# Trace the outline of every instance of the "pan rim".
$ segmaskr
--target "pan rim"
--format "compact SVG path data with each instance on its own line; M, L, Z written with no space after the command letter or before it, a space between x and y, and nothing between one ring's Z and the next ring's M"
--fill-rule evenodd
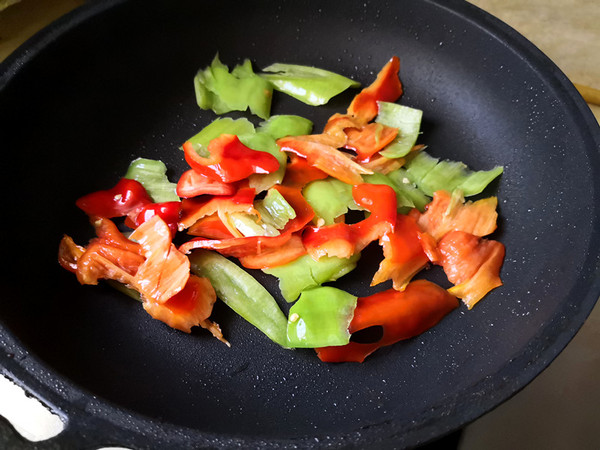
M551 83L552 92L562 92L561 100L569 105L570 111L581 123L580 129L588 144L586 148L591 155L597 158L600 145L600 129L589 109L572 84L556 65L529 41L507 25L473 5L459 0L426 0L431 4L448 11L476 25L496 40L504 43L534 70L539 77L545 74L544 82ZM45 401L69 422L76 423L78 419L73 414L88 414L89 405L80 402L72 403L73 398L95 396L81 386L75 386L33 355L0 323L1 335L9 337L1 342L4 351L0 356L0 366L5 374ZM496 397L491 401L481 402L479 410L473 409L466 418L447 420L444 424L444 435L470 422L514 395L522 389L554 360L575 335L600 296L599 257L590 253L585 261L595 268L596 278L589 288L588 293L578 304L579 308L576 313L569 316L571 324L541 351L537 351L538 358L521 372L518 383L495 385L489 380L482 380L480 392L492 389ZM29 40L0 64L0 91L4 90L10 82L29 61L67 31L128 0L109 0L104 2L86 4L58 20ZM260 440L254 441L232 437L225 438L176 425L161 423L138 413L116 406L103 399L98 399L98 404L93 407L95 414L102 417L85 425L91 427L107 421L118 427L124 427L122 421L113 422L114 417L127 417L128 434L142 440L148 437L135 431L141 425L153 424L156 428L153 437L158 438L163 435L170 440L181 432L193 435L196 442L204 445L269 444ZM400 441L407 440L407 436L422 443L432 439L432 432L439 431L440 422L432 423L418 430L398 430L388 422L372 425L366 430L357 430L356 440L346 435L318 437L319 441L315 442L313 437L304 437L287 441L281 440L277 444L317 446L323 443L341 445L366 441L373 442L381 435L380 428L387 429L385 439L389 438L389 430ZM543 333L529 343L520 355L523 359L528 351L533 351L534 343L544 339ZM66 391L58 392L54 389L57 385L66 386ZM23 359L7 356L14 353L22 355ZM596 212L596 225L600 222L598 210ZM137 441L130 440L129 445L135 446ZM42 373L47 374L41 379L37 376ZM504 368L516 361L510 360Z

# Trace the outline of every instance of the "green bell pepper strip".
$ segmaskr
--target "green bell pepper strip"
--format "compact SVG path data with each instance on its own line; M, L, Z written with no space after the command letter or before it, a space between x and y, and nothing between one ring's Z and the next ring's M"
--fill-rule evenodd
M465 197L475 195L481 193L490 182L500 175L503 171L503 166L498 166L486 171L471 171L463 162L452 161L446 160L442 161L429 155L425 151L421 151L408 160L405 166L406 170L406 176L414 183L427 195L432 196L435 191L444 190L451 192L457 189L461 190Z
M349 326L352 320L357 303L357 297L335 287L319 287L303 291L297 302L290 308L287 329L288 346L295 348L314 348L326 346L337 346L349 344L350 338Z
M389 127L397 128L399 131L398 135L393 142L380 152L381 155L390 158L397 158L406 156L411 150L415 144L419 134L423 111L390 102L378 102L378 115L374 121Z
M360 257L360 253L356 253L349 258L341 258L325 256L321 257L318 261L313 260L309 255L304 255L289 263L279 266L262 270L266 273L274 276L279 279L279 287L282 295L287 302L292 302L296 300L302 291L319 286L325 282L334 281L353 270L355 268Z
M255 208L261 215L262 221L280 230L284 228L288 221L296 217L296 213L292 206L289 203L277 189L269 189L264 199L255 202Z
M290 64L275 63L262 70L269 73L260 75L270 82L276 90L283 92L309 105L316 106L325 104L333 97L339 94L350 87L359 87L360 83L338 74L325 70L313 67Z
M176 183L169 182L166 174L167 170L166 166L163 161L143 158L137 158L131 162L125 175L124 178L132 179L137 181L143 186L150 197L155 203L159 203L175 201L181 201L176 192Z
M205 157L209 156L206 149L211 140L217 138L223 134L232 134L237 136L254 134L255 132L254 126L251 122L244 118L237 119L235 120L227 117L225 118L217 118L199 132L187 140L193 144L195 148L201 156Z
M190 265L190 270L195 274L209 279L219 298L238 314L265 334L274 342L287 348L287 319L270 293L254 278L247 272L231 261L217 253L204 250L195 250L189 255Z
M249 60L245 60L243 64L236 66L230 73L227 66L222 63L216 54L210 66L198 72L194 79L196 98L198 106L203 109L212 109L217 115L233 111L244 111L248 109L254 114L264 119L268 118L270 114L271 101L273 88L269 82L254 73Z
M386 175L394 184L396 190L402 192L403 196L409 199L419 211L424 212L426 205L431 202L431 198L423 193L408 177L405 169L400 168Z
M313 126L312 121L303 117L294 115L277 115L271 117L267 120L260 123L256 131L259 133L265 133L276 139L288 136L292 136L307 135L311 133Z
M347 213L349 209L358 210L363 209L356 205L352 196L352 186L334 178L330 177L328 179L312 181L303 188L302 194L313 209L315 213L315 217L324 221L323 225L331 225L335 223L335 219Z

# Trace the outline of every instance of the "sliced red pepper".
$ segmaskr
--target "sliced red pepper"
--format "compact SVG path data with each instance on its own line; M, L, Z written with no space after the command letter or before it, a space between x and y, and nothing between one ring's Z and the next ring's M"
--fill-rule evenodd
M499 275L506 249L502 243L492 240L483 239L469 233L461 231L453 231L446 234L440 241L438 245L442 258L440 262L448 278L455 286L449 289L450 293L460 298L470 309L491 290L502 285Z
M343 346L316 348L318 357L325 362L363 362L366 357L381 347L391 345L399 341L414 337L426 331L441 321L449 312L458 307L458 301L455 297L442 288L428 281L422 280L412 281L402 293L393 289L358 299L354 315L349 327L349 332L353 334L372 327L381 327L383 332L381 338L374 342L364 343L352 341L355 336L351 337L351 342Z
M193 236L197 236L212 239L224 239L235 238L219 217L217 213L213 214L202 218L196 221L187 231L187 233Z
M463 204L464 199L458 202L447 191L435 191L432 203L426 204L426 212L421 214L416 210L411 211L411 215L416 218L418 223L422 230L430 234L434 239L438 240L450 231L458 230L463 231L479 236L485 236L492 233L496 228L497 214L496 210L497 204L497 197L484 198L474 202L469 201Z
M234 212L245 212L250 213L254 212L254 207L253 203L256 191L252 188L240 188L234 195L212 198L199 197L182 200L182 216L179 225L179 232L192 226L197 220L215 213Z
M293 234L288 241L281 246L274 247L270 247L258 254L243 256L239 258L240 263L246 268L251 269L265 269L279 266L293 261L306 253L301 237L297 234Z
M398 128L388 127L378 123L370 123L360 129L352 128L346 130L347 141L344 147L356 151L357 155L357 160L362 163L370 161L370 158L389 144L395 139L398 133Z
M330 117L324 128L323 133L324 134L334 137L338 142L335 146L339 148L345 146L348 138L346 131L349 129L360 129L364 124L363 122L352 116L345 114L336 113Z
M391 232L394 228L397 215L395 191L389 186L363 183L352 187L352 192L354 200L358 205L368 210L371 214L365 219L354 224L340 223L328 226L307 228L303 236L303 242L309 254L316 260L325 255L346 258L361 251L370 243L380 238L386 233Z
M121 233L115 223L106 218L100 217L91 217L90 220L95 230L97 236L96 240L100 240L105 244L126 250L134 253L141 254L141 248L139 244L129 239Z
M350 156L340 151L335 147L326 143L327 139L323 138L324 135L310 135L312 136L289 137L281 138L277 142L282 151L294 153L305 158L309 164L321 170L331 176L351 185L359 184L363 182L361 175L373 173L352 160Z
M375 172L381 173L386 175L402 167L405 163L405 158L387 158L383 156L378 156L376 155L365 162L361 162L361 165L366 168Z
M306 159L290 152L289 156L290 160L287 165L284 179L283 180L283 185L295 188L302 188L312 181L328 178L328 174L317 168L309 164Z
M402 291L416 274L429 262L429 260L423 249L419 236L420 230L415 220L411 217L404 215L398 215L396 222L394 231L386 233L380 240L383 250L384 258L380 264L378 271L374 275L371 286L377 285L390 279L393 279L393 286L395 290Z
M60 265L65 269L73 273L77 273L77 262L80 257L84 254L85 248L76 244L70 236L64 235L60 242L59 247L58 260Z
M59 261L62 266L75 273L79 282L83 284L97 284L99 279L111 279L116 280L124 284L133 285L134 281L134 276L140 265L144 262L144 258L140 253L141 249L140 245L126 238L111 220L99 217L93 217L92 222L96 230L97 237L91 240L86 248L75 245L71 238L67 236L63 237L59 249Z
M360 120L365 124L373 120L378 115L378 108L377 101L394 102L402 95L403 90L398 75L400 67L400 62L398 57L394 56L390 60L382 69L379 73L375 81L369 86L363 89L352 101L348 109L348 114Z
M137 210L152 201L142 184L135 180L123 178L112 189L97 191L86 195L80 198L76 202L77 206L90 216L97 216L109 218L124 216L130 214L134 215Z
M220 196L229 195L233 195L237 189L235 185L230 183L226 183L207 176L192 169L190 169L182 174L182 175L178 181L176 191L178 196L184 198L189 198L207 194Z
M207 149L210 155L207 159L199 155L194 148L193 144L189 141L183 144L185 158L191 168L202 174L226 183L230 183L244 179L253 174L267 174L275 171L280 167L277 159L269 153L251 149L240 142L236 135L224 134L209 142Z
M140 209L133 221L128 217L124 223L132 228L136 228L148 220L155 215L160 216L167 225L171 231L172 236L176 235L178 228L178 224L181 214L181 202L177 201L172 201L168 202L156 203L147 204Z
M165 323L171 327L189 333L191 332L191 327L199 325L211 315L214 304L216 300L216 294L210 282L207 278L202 278L191 274L183 289L163 303L159 303L154 301L145 301L142 306L152 317Z
M135 229L129 238L138 242L142 248L141 252L145 258L144 263L140 265L135 275L133 286L141 294L143 299L160 303L164 303L174 295L183 289L190 275L190 264L188 258L173 245L170 231L167 225L157 214Z
M238 258L253 255L259 255L270 249L285 245L291 239L292 234L304 228L314 217L314 212L303 196L299 189L280 185L273 187L280 192L296 213L296 217L288 221L279 236L254 236L217 240L198 238L193 239L184 244L179 248L181 252L187 253L196 248L213 249L224 255L237 257Z

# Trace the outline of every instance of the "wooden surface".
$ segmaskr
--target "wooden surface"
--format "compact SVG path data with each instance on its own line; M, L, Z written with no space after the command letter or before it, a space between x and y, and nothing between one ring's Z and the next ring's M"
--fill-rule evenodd
M573 341L549 368L515 397L464 429L459 450L547 449L600 449L600 420L597 412L600 408L600 391L597 380L600 374L600 307L596 307L591 316ZM472 0L472 3L506 22L526 37L552 59L573 82L600 89L600 0ZM81 4L84 0L22 0L0 12L0 60L2 60L30 36L45 25ZM596 117L600 120L600 106L590 106Z

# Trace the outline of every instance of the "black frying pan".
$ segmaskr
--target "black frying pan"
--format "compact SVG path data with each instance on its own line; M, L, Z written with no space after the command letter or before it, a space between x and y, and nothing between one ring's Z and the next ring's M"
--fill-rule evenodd
M553 360L581 326L600 294L600 186L599 129L590 111L563 74L533 46L502 23L462 1L351 1L338 2L264 1L131 1L92 2L39 34L0 66L0 97L3 197L3 292L0 307L0 362L3 372L41 398L67 420L67 430L48 445L71 449L116 444L133 448L183 448L232 445L276 447L413 446L441 436L468 423L519 391ZM105 287L83 287L56 263L57 244L63 232L81 242L92 236L85 216L73 206L77 196L113 185L134 157L162 158L176 177L185 167L178 145L215 117L196 108L191 80L197 69L208 64L217 51L230 66L248 56L258 69L276 61L314 65L352 76L367 85L392 54L402 57L403 103L424 110L423 142L434 155L462 160L478 170L504 164L505 174L486 193L500 196L500 225L495 237L507 245L507 255L502 274L505 284L469 312L462 307L425 335L379 351L362 364L322 364L311 350L288 351L277 347L221 304L214 312L233 346L230 350L201 330L187 336L152 320L137 303ZM277 95L273 111L312 117L318 130L331 113L345 109L354 92L347 92L318 110ZM380 254L376 247L365 253L355 276L341 282L341 287L357 295L365 295ZM426 277L444 283L441 274L433 269ZM275 283L257 274L274 293Z

